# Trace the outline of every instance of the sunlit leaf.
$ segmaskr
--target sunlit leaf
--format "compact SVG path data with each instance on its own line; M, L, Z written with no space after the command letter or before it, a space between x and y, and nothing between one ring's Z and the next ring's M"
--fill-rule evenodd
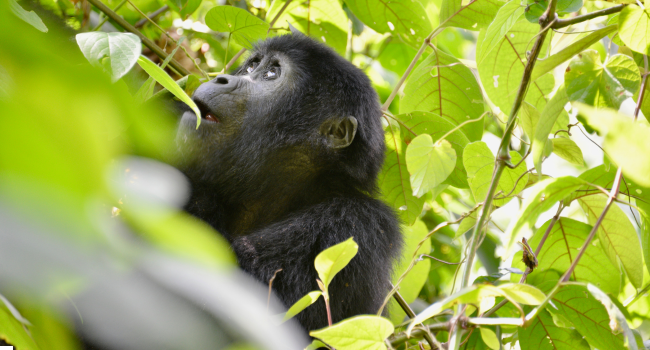
M306 308L314 303L319 299L322 294L322 291L312 291L307 294L300 299L292 305L286 313L283 318L283 322L297 315Z
M513 283L508 283L497 286L497 288L501 290L504 296L508 296L510 300L514 300L516 302L520 304L531 305L538 305L542 303L546 298L545 294L535 287L527 284Z
M109 61L108 68L113 81L117 81L133 67L138 60L141 50L141 42L139 37L131 33L124 33L116 32L112 33L98 32L91 32L76 34L76 40L81 50L90 63L97 66L105 66L102 62L105 58Z
M413 189L413 195L417 197L421 197L430 190L439 185L451 174L456 163L456 154L450 143L445 140L438 141L434 144L431 136L426 133L415 138L409 145L406 152L407 169L409 169L411 185Z
M550 315L546 311L542 311L538 315L528 327L519 329L519 341L522 350L590 350L589 345L576 330L557 326Z
M541 175L542 173L542 159L544 155L544 149L548 140L549 135L557 119L562 113L566 114L564 107L568 102L568 98L563 84L556 92L554 96L550 100L541 113L539 121L537 124L532 141L532 151L531 153L537 173Z
M15 0L8 0L11 11L18 17L38 30L42 32L47 33L48 29L42 21L40 17L33 11L27 11L20 6Z
M479 30L489 25L496 15L499 8L505 3L497 0L475 0L471 1L464 6L461 0L443 0L440 12L440 22L442 26L448 26L461 28L469 30Z
M620 25L619 35L620 39L629 47L633 50L646 55L650 55L650 13L647 8L643 9L637 6L632 5L630 6L626 6L621 12L619 18L619 27Z
M345 2L355 15L365 24L379 33L385 33L390 32L395 34L400 37L403 41L418 49L432 30L431 24L423 6L418 1L410 0L395 0L391 1L373 0L346 0Z
M569 101L575 101L598 107L609 107L618 109L623 101L633 95L640 86L640 73L635 63L630 57L619 54L610 57L605 64L601 63L599 53L594 50L587 50L572 60L565 74L565 85Z
M576 166L584 166L584 161L581 149L577 145L575 142L570 139L566 138L558 137L551 140L553 144L553 152L561 158Z
M598 238L603 249L613 264L617 264L619 258L632 284L638 288L642 287L643 279L643 266L641 246L637 233L630 221L623 211L617 205L611 205L604 219L598 229ZM606 197L600 194L580 198L579 202L586 214L590 224L595 224L605 207Z
M494 350L499 350L501 347L501 343L499 339L497 337L495 332L488 328L484 327L480 327L480 331L481 337L484 343L490 348Z
M426 111L450 118L459 124L468 120L479 118L484 111L482 93L474 75L469 68L460 63L457 59L436 49L414 70L404 90L404 96L400 102L400 113L406 113L414 111ZM467 124L462 129L471 142L480 140L483 130L483 121Z
M469 144L465 149L463 156L463 160L468 176L468 181L476 202L482 202L486 197L492 178L495 162L495 158L485 142L480 141ZM499 206L505 205L510 199L520 193L525 187L527 183L528 174L524 175L526 168L524 162L514 169L506 168L502 175L497 188L494 205ZM514 151L510 152L512 164L517 164L522 159L521 155Z
M387 319L377 316L356 316L342 321L327 328L310 332L311 336L318 338L329 345L339 350L385 350L386 348L384 341L394 330L393 325Z
M603 147L608 156L618 165L622 168L623 174L639 184L643 186L650 187L650 143L650 127L646 124L635 122L633 120L610 109L604 109L596 110L588 106L583 105L579 105L579 114L588 120L589 125L597 130L602 134L606 134L603 143Z
M334 277L339 272L348 264L357 253L359 247L352 237L345 241L330 247L319 253L314 262L317 271L320 279L327 288Z
M20 323L9 311L4 304L0 302L0 339L7 341L18 349L33 349L38 350L38 347L27 331L23 324Z
M211 29L218 32L226 32L230 33L235 41L241 45L250 49L254 43L265 38L269 28L269 24L254 16L246 10L232 6L215 6L209 10L205 16L205 24Z

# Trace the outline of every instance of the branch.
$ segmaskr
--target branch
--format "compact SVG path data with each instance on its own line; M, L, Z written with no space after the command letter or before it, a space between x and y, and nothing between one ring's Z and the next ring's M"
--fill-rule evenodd
M133 26L109 8L99 0L87 0L93 5L101 11L126 30L136 35L141 39L142 43L154 52L159 57L164 60L168 55L158 46ZM173 58L169 63L170 66L179 73L184 76L191 73L176 61Z
M403 345L402 344L410 339L418 339L422 337L426 334L428 334L428 332L422 329L418 328L413 330L408 338L405 333L400 333L402 334L396 336L392 339L390 341L393 346ZM442 322L444 323L429 324L424 326L429 331L448 331L450 327L450 322ZM443 343L443 349L445 346ZM431 348L435 350L437 348Z
M164 6L148 15L144 18L138 21L134 26L137 28L139 28L145 25L150 18L154 18L161 14L169 9L169 5L164 5Z
M412 319L416 316L415 314L408 304L404 299L399 292L396 291L394 295L393 294L394 298L400 306L405 312L407 316L411 319ZM436 348L435 343L436 345L436 343L428 332L424 332L423 336L429 345L431 350Z
M552 26L553 29L558 29L566 27L570 25L576 24L602 16L604 16L619 12L628 5L626 4L620 4L612 7L578 16L572 18L562 19L558 19Z

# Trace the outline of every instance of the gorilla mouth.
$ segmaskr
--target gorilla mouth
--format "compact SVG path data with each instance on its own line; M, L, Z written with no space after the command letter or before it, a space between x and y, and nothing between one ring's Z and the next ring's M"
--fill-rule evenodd
M194 100L194 101L198 108L201 113L202 118L205 122L210 123L221 123L220 119L218 118L216 113L215 113L205 104L201 101L197 99Z

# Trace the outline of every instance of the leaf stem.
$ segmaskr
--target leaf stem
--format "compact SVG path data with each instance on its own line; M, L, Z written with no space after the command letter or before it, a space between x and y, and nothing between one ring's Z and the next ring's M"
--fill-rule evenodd
M168 55L157 45L124 19L109 8L99 0L87 0L93 5L126 30L136 35L141 39L142 43L154 52L159 57L164 60ZM190 74L190 72L176 61L177 60L172 59L169 64L175 71L184 76Z
M558 19L552 26L553 29L558 29L566 27L570 25L576 24L602 16L604 16L619 12L628 5L626 4L620 4L605 9L570 18L564 19Z

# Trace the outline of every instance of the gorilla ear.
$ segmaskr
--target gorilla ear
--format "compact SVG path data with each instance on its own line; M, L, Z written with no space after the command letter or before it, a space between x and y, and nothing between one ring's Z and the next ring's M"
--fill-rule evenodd
M348 147L353 141L356 134L358 122L354 116L350 116L345 118L331 118L325 121L321 126L319 131L326 139L330 148L338 149Z

